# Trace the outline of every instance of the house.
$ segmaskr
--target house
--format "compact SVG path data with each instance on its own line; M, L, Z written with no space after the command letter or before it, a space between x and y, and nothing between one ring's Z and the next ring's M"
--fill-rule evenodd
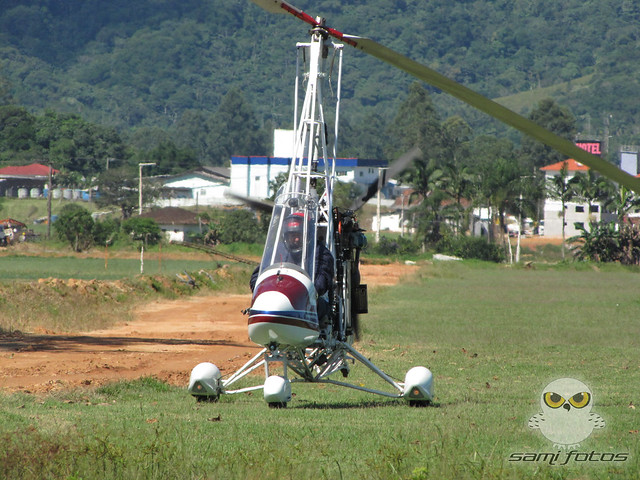
M212 206L232 205L238 203L225 195L229 187L230 177L229 168L204 166L197 169L177 175L161 178L162 188L162 196L153 203L157 206L162 207Z
M139 216L142 218L148 218L152 219L157 223L169 242L180 242L185 241L190 233L199 233L202 231L201 222L197 214L185 209L177 207L167 207L163 208L156 208L144 213Z
M37 198L41 197L47 185L50 171L50 166L38 163L21 166L8 166L0 169L0 196L23 198ZM56 175L60 171L56 169L51 169L51 174Z
M385 212L381 212L380 217L380 231L386 231L403 233L413 233L412 220L412 214L408 211L421 203L423 199L420 195L416 195L413 189L405 187L395 187L390 195L392 199L381 199L380 205L385 208ZM371 229L378 232L378 216L377 214L372 217ZM377 198L373 197L368 203L373 204L377 204Z
M577 226L587 226L592 222L596 222L612 220L612 215L602 211L602 206L598 203L591 205L578 201L566 202L565 225L565 236L568 237L579 235L581 233ZM562 201L551 198L546 198L544 204L544 236L551 237L562 237ZM566 165L566 170L567 180L572 179L578 172L587 172L590 168L572 159L568 159L563 161L541 168L545 175L545 181L548 182L552 180L554 176L559 176L564 165Z

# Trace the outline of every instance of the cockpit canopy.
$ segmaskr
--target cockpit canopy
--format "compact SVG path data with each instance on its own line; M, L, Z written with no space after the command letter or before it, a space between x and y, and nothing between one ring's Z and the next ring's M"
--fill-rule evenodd
M293 264L305 271L312 280L314 278L316 239L316 229L317 201L309 195L297 192L291 193L279 194L276 199L260 268L261 272L273 265Z

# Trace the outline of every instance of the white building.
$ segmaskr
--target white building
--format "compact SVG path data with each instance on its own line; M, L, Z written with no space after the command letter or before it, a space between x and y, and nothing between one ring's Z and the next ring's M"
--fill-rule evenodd
M275 129L273 156L231 156L230 191L237 195L259 199L269 198L273 193L272 184L280 174L288 174L291 160L294 155L294 144L295 136L293 130ZM336 163L336 176L340 182L353 182L364 185L368 185L377 179L380 168L385 168L389 163L385 160L375 160L351 158L337 158ZM324 168L324 161L320 159L318 167L321 172Z
M197 214L181 208L173 207L166 207L168 208L153 209L140 215L141 218L151 218L157 223L166 239L170 242L181 242L187 240L190 233L202 233L202 226Z
M199 167L198 169L171 177L164 178L162 182L162 196L153 203L159 207L217 206L238 204L238 202L226 196L230 181L229 169L220 167Z
M602 206L597 203L589 207L587 203L576 202L566 202L565 227L565 237L578 236L581 232L575 226L583 226L588 228L590 222L596 222L612 220L612 216L602 211ZM544 236L549 237L562 237L562 201L550 198L546 198L544 205ZM559 175L565 163L567 167L567 181L572 178L579 172L586 172L590 168L572 159L568 159L539 169L545 173L545 181L548 182L552 181L553 177Z
M261 199L269 197L275 192L271 192L272 184L280 173L288 174L291 157L241 156L231 156L230 190L234 193L243 196ZM337 158L336 163L336 176L340 182L353 182L364 185L368 185L378 179L379 169L387 167L388 162L384 160L361 159L355 158ZM324 162L319 160L319 170L324 169Z

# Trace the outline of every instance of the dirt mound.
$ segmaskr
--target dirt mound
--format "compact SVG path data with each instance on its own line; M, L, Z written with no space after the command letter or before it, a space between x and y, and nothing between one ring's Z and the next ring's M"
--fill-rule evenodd
M32 393L43 393L80 386L94 386L117 380L153 376L174 385L186 386L192 367L201 362L212 361L226 374L241 365L261 349L249 341L247 333L247 318L240 312L250 305L250 295L230 295L226 294L195 297L170 301L157 301L138 308L134 313L134 320L109 329L82 333L70 333L58 334L41 328L28 335L20 332L0 333L0 388L9 391L22 391ZM362 280L369 285L391 285L418 268L412 264L362 265ZM91 281L43 279L41 283L55 283L90 293L97 285Z

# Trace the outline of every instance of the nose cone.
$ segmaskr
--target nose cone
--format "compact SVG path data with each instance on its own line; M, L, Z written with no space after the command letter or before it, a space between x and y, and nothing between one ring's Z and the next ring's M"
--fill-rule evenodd
M314 285L305 273L294 269L280 268L278 269L269 269L260 276L258 280L249 314L249 337L255 343L266 346L274 343L279 345L306 346L314 342L319 335Z

